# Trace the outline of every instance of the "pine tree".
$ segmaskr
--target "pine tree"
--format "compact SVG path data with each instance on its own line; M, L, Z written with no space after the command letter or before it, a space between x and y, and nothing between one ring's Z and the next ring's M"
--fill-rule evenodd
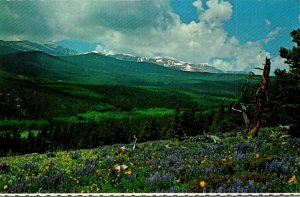
M277 123L280 124L299 124L300 116L300 29L292 30L291 34L292 40L295 44L291 49L287 49L283 47L280 48L280 56L285 59L285 63L289 68L289 70L283 69L285 70L276 69L275 74L274 86L271 90L271 97L272 105L271 107Z

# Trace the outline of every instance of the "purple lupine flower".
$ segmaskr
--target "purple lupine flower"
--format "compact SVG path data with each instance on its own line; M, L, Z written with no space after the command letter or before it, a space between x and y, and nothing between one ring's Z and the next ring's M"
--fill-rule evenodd
M158 173L160 172L156 172L154 176L155 181L159 181L161 178L160 174Z
M24 164L24 168L27 169L31 170L35 169L39 169L37 168L39 167L37 163L33 163L29 162L29 163Z
M235 149L239 151L240 152L246 152L250 150L253 150L255 146L255 144L253 143L248 143L240 142L234 146L233 145L233 149Z
M172 182L173 180L173 176L169 174L165 174L164 176L163 174L162 181L167 182Z
M255 187L254 180L249 180L248 184L247 188L248 186L248 191L251 193L257 193L258 191L259 190Z
M242 159L246 157L247 155L243 153L235 153L237 154L233 154L233 158L236 159Z
M207 174L211 174L210 173L212 174L217 172L217 170L214 164L213 164L209 165L209 166L205 168L204 172Z
M201 155L199 156L202 156L208 155L208 150L201 147L198 149L198 153Z
M181 163L181 159L174 155L171 155L166 158L170 161L170 164L177 164Z
M17 184L13 185L10 187L10 191L9 192L13 193L26 192L27 188L27 185L25 181L20 181L22 182L16 183Z
M94 170L95 166L94 165L90 165L89 163L89 165L75 169L74 172L75 175L79 176L81 175L88 174Z
M148 179L147 177L146 184L149 186L155 183L155 181L153 177L149 177Z
M222 186L220 186L217 191L219 192L217 193L225 193L226 192L226 188Z
M282 161L275 160L269 163L266 163L266 169L269 170L273 170L281 172L286 174L286 173L290 172L290 170L286 165L285 166L283 161Z
M170 193L176 193L177 191L178 190L174 187L171 187L169 190Z
M219 151L220 151L228 149L229 145L227 144L213 144L211 145L210 145L207 147L208 151L216 151L214 152Z

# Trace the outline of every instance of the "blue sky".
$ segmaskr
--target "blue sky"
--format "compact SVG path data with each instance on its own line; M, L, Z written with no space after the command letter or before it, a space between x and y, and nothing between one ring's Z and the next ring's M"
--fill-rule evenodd
M265 38L270 31L277 27L281 27L281 33L276 38L263 47L267 49L273 54L277 54L280 46L291 47L292 43L290 37L290 30L300 27L298 18L300 13L300 7L299 0L229 0L233 7L233 11L231 20L225 23L224 27L230 36L235 36L239 39L241 43L245 43L249 41L256 41ZM172 8L180 17L183 23L189 23L192 21L198 21L198 12L192 4L193 0L172 0L171 3ZM266 25L267 20L271 23Z
M289 48L293 46L290 37L290 32L299 26L300 0L159 0L147 1L139 0L135 1L123 0L91 0L87 1L75 0L55 0L53 1L0 1L0 37L5 40L55 41L63 45L76 49L80 52L95 51L102 53L128 53L143 56L153 56L157 55L168 56L181 60L196 63L207 62L223 70L250 70L263 62L266 55L272 57L273 69L282 65L282 60L277 52L282 45Z

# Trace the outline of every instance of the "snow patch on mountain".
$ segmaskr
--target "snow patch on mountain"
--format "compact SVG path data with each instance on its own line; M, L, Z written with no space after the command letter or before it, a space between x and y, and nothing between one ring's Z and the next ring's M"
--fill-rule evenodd
M123 53L119 54L110 55L108 56L113 57L120 60L130 61L139 62L144 62L157 64L166 67L168 67L184 71L191 72L200 72L219 73L225 73L221 70L216 68L208 63L203 63L195 64L188 62L177 60L171 57L163 57L159 56L151 57L140 57L129 54L121 54Z

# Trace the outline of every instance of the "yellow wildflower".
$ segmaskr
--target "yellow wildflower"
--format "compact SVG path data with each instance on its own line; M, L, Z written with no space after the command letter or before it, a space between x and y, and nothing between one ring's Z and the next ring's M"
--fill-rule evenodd
M294 175L293 174L292 178L290 178L288 182L292 184L293 183L296 181L296 176Z
M127 175L131 175L133 173L131 172L133 171L129 170L124 173Z
M205 187L206 184L205 181L201 180L203 181L200 181L199 185L202 187Z
M178 179L177 178L176 183L179 183L180 181L180 179Z
M101 173L101 170L97 170L96 173L99 174Z
M255 157L258 158L260 157L260 154L258 153L256 153Z
M8 185L4 185L3 188L5 190L6 190L10 187Z

